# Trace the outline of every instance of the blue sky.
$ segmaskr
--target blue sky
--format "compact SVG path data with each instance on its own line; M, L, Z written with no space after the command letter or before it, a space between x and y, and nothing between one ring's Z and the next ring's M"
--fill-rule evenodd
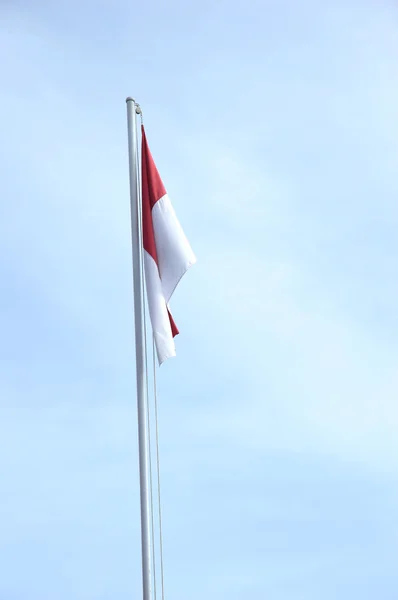
M171 306L182 334L177 341L178 358L161 367L159 382L166 593L174 600L211 598L293 600L395 600L398 595L398 436L397 211L398 115L397 93L398 9L388 0L319 2L306 0L137 3L122 0L2 2L0 25L1 66L0 219L1 332L0 353L0 600L120 600L140 597L139 509L125 96L134 95L143 107L150 146L167 189L199 261L179 287Z

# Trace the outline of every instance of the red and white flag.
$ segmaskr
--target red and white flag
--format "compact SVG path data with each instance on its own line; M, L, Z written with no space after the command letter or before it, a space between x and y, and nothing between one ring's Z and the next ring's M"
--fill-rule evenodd
M147 143L144 127L142 125L142 215L144 262L148 304L159 364L176 355L174 338L179 332L170 313L168 303L178 283L189 267L197 261L177 218L154 162Z

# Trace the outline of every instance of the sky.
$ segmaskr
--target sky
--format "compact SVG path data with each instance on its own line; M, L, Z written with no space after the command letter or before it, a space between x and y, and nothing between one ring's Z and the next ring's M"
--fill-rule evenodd
M169 2L2 0L0 7L0 184L0 600L127 600L141 595L140 537L134 343L125 97L131 95L141 103L150 148L176 211L199 261L178 286L171 306L181 334L177 339L177 358L167 362L158 372L158 389L166 598L182 600L266 598L272 600L396 600L398 593L396 562L398 547L398 235L398 96L398 7L392 0L272 0Z

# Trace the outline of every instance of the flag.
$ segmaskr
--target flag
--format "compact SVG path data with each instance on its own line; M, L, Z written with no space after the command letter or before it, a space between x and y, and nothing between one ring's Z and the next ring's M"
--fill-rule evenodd
M169 301L179 281L196 259L194 254L177 218L154 162L148 145L144 128L142 125L142 222L145 276L149 311L159 364L176 355L174 338L179 332L169 309Z

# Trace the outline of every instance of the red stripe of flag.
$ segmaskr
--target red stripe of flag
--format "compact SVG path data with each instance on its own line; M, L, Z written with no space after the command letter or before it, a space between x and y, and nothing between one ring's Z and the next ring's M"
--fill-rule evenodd
M167 193L155 164L147 142L144 126L142 124L142 215L143 237L143 245L144 249L154 260L157 266L159 266L152 217L152 210L155 204ZM167 307L173 337L175 337L179 332L177 327L170 312Z

